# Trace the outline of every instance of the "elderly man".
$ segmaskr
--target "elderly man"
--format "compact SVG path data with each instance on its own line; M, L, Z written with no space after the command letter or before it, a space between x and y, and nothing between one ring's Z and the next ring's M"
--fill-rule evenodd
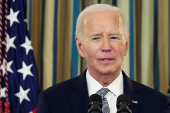
M79 76L75 78L55 85L51 87L44 91L40 94L38 107L36 113L87 113L88 109L88 98L93 94L98 93L105 92L105 103L107 107L102 109L104 113L117 113L116 103L117 97L122 94L127 94L131 98L132 102L131 108L133 113L170 113L170 102L169 98L162 94L156 91L136 82L129 79L125 73L121 70L121 66L125 55L127 54L129 37L127 24L123 14L117 7L113 7L109 5L103 4L95 4L84 9L80 14L77 21L76 36L76 42L78 51L80 55L86 59L87 63L87 69Z

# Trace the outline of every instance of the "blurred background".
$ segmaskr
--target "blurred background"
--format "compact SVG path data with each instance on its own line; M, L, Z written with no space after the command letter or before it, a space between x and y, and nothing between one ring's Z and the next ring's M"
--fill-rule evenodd
M170 85L170 20L170 0L27 0L27 11L28 27L33 48L34 55L38 72L39 84L39 90L41 91L55 84L69 79L77 76L86 69L86 61L78 55L77 49L75 43L75 31L76 21L79 14L83 9L90 5L98 3L102 3L107 4L114 5L118 7L123 11L126 16L129 26L130 35L129 40L129 50L128 54L125 58L123 63L122 68L129 77L134 80L140 83L144 84L165 94L168 95L168 89Z
M19 113L35 113L38 102L38 96L40 92L55 84L77 76L87 68L85 59L81 58L78 53L75 40L75 33L77 17L83 9L90 5L100 3L113 5L119 7L125 15L129 25L129 31L130 35L129 40L129 51L123 62L122 69L132 79L149 87L161 92L166 95L170 96L170 20L170 0L0 0L0 113L4 112Z

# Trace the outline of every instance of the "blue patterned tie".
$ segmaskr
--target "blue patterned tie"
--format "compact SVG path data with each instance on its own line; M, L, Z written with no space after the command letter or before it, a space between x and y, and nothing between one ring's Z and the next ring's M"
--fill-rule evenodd
M109 105L107 100L104 96L109 92L109 89L107 88L101 88L99 91L99 93L102 98L102 102L103 106L102 109L103 113L110 113L110 110Z

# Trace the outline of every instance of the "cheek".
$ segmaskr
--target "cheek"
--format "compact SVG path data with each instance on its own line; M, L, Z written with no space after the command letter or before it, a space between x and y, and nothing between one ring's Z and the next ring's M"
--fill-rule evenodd
M117 55L119 55L119 57L122 56L124 56L125 52L125 46L122 44L117 44L119 45L115 46L115 50Z
M83 51L85 55L85 59L86 58L92 57L92 53L94 53L91 51L94 51L87 46L83 48Z
M91 46L93 45L87 44L86 48L85 46L84 49L85 56L87 59L86 60L95 58L95 57L97 53L97 49L95 45Z

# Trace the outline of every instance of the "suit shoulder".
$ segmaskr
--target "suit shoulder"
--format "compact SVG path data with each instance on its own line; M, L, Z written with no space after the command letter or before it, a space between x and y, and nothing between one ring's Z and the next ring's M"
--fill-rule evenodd
M55 95L57 92L57 95L61 93L63 94L68 92L69 88L71 83L77 79L77 77L73 78L62 82L60 83L58 83L44 90L43 93L45 93L45 95L51 95L51 94Z
M170 98L167 98L169 97L160 92L147 86L142 84L135 81L133 81L135 86L139 88L138 92L137 90L133 98L132 99L138 100L138 101L143 103L140 105L142 109L141 113L142 111L142 113L147 111L144 110L148 109L146 110L151 109L149 110L153 109L152 110L154 109L154 112L153 111L149 111L149 112L157 113L163 111L165 112L166 110L166 113L169 113L170 109Z
M155 98L153 97L157 98L160 97L158 98L163 97L163 98L167 97L167 96L160 92L145 85L137 82L135 81L133 81L135 86L139 88L141 93L143 94L143 96L151 97Z

